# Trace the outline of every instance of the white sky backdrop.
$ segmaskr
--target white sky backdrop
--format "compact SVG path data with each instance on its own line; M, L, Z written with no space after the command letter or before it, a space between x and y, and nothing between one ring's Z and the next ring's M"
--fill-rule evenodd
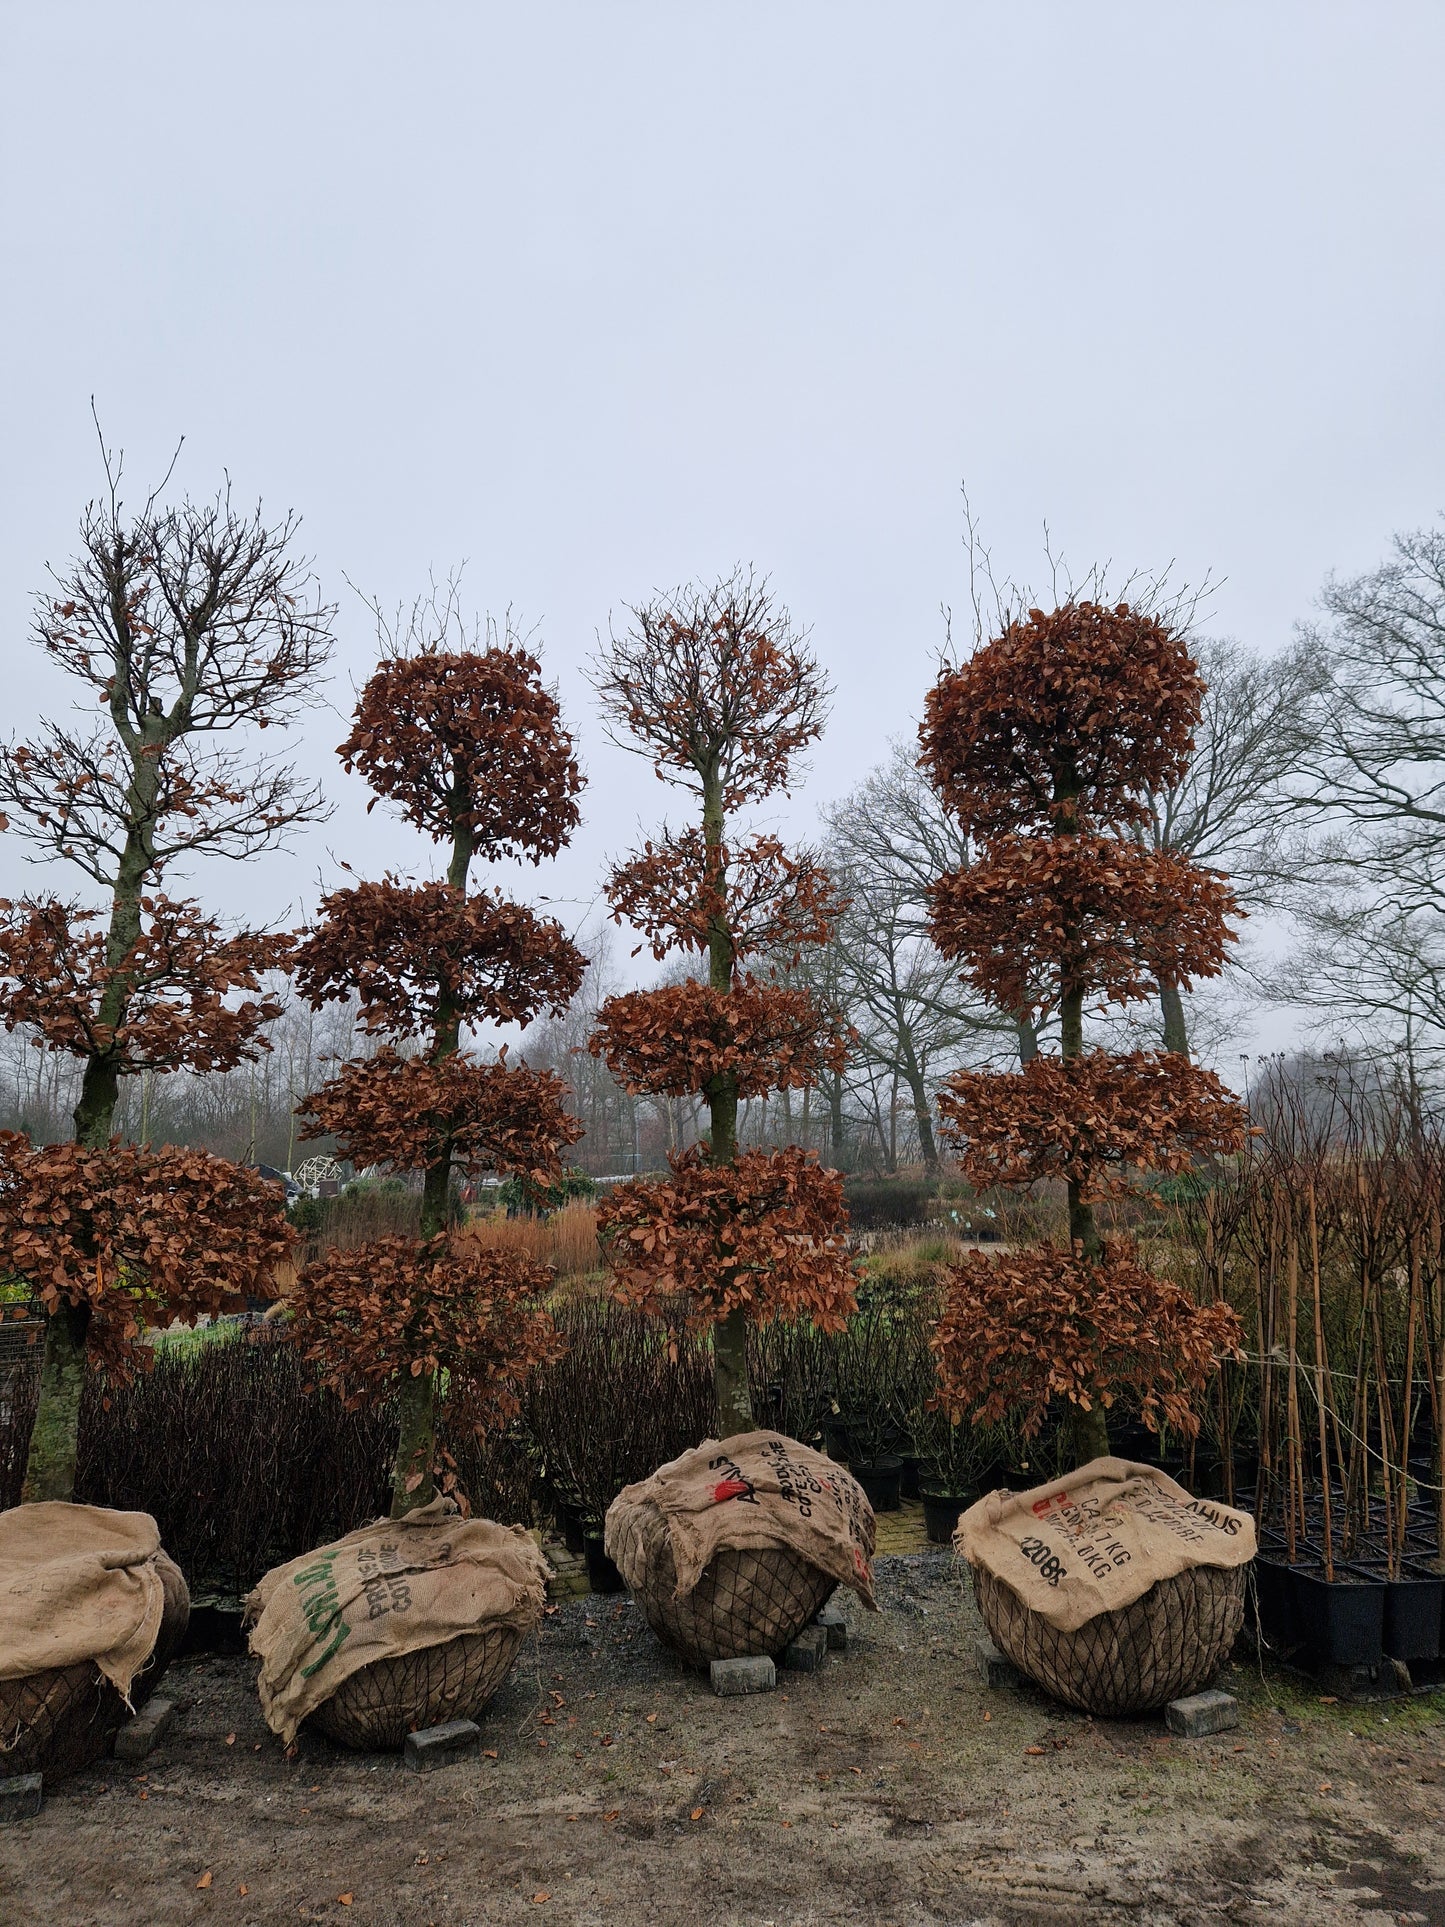
M1396 527L1422 524L1444 504L1445 9L1437 4L852 4L231 4L5 0L0 75L4 514L0 518L0 730L21 733L63 694L27 644L29 594L71 549L80 507L99 481L90 396L139 496L185 434L177 484L205 495L228 468L240 497L299 511L325 588L342 602L337 712L373 658L370 621L342 573L390 605L464 557L471 600L540 627L591 777L585 831L530 887L585 909L606 861L656 820L666 796L645 769L602 744L580 668L609 612L659 586L753 560L805 622L839 689L832 727L786 820L801 830L915 720L942 638L939 603L967 606L958 486L965 477L1001 568L1038 577L1044 517L1068 558L1223 577L1210 626L1274 650L1309 609L1326 570L1372 567ZM294 857L199 872L197 889L220 910L275 921L310 905L332 849L365 873L429 864L429 846L380 817L329 757L341 721L313 715L298 750L338 800L337 817ZM0 839L0 890L35 886L12 839Z

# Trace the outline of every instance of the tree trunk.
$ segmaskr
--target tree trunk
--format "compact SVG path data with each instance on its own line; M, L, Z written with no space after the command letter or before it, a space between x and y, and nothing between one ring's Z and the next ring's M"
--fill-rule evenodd
M1019 1055L1021 1067L1026 1068L1039 1054L1038 1034L1035 1024L1026 1012L1017 1016L1016 1023Z
M91 1306L62 1303L46 1324L39 1399L29 1447L21 1503L73 1499L78 1447L79 1410L85 1375L85 1346Z
M1182 996L1178 984L1162 978L1157 982L1163 1023L1163 1048L1166 1053L1177 1054L1187 1058L1190 1054L1188 1035Z
M748 1378L745 1313L739 1308L713 1326L714 1375L720 1438L725 1438L754 1429ZM736 1159L738 1095L735 1076L719 1077L707 1089L710 1155L714 1164L732 1163ZM723 909L713 917L708 934L709 982L712 989L726 995L731 991L736 952ZM720 867L724 824L721 779L715 774L705 777L703 797L704 840L710 859ZM726 903L725 876L719 876L718 901Z
M1076 1256L1086 1263L1096 1263L1103 1256L1103 1245L1093 1205L1082 1200L1080 1183L1071 1180L1068 1185L1068 1208L1071 1244ZM1068 1416L1071 1446L1081 1464L1108 1454L1110 1449L1106 1417L1102 1406L1096 1402L1089 1411L1071 1405ZM1083 990L1065 992L1060 1003L1061 1055L1067 1061L1083 1055Z
M912 1098L919 1139L921 1156L927 1175L936 1178L940 1173L940 1163L931 1116L931 1108L925 1079L918 1066L911 1044L911 1038L906 1032L902 1040L905 1046L904 1076Z
M829 1151L833 1167L843 1169L846 1149L845 1120L843 1106L843 1082L841 1074L832 1079L829 1094Z

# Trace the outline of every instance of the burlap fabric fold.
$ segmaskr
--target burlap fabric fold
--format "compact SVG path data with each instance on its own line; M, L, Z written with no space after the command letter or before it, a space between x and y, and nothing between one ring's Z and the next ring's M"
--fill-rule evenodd
M1253 1518L1219 1502L1194 1498L1160 1469L1106 1456L1024 1493L997 1491L978 1501L962 1514L954 1536L955 1549L968 1561L1007 1583L1030 1609L1064 1632L1075 1630L1099 1614L1128 1606L1157 1582L1196 1567L1236 1568L1247 1565L1256 1552Z
M371 1677L387 1678L387 1663L459 1640L475 1641L492 1632L514 1636L496 1643L510 1652L541 1618L550 1571L538 1547L523 1527L461 1517L453 1502L441 1498L398 1521L379 1520L267 1573L246 1602L251 1652L262 1661L258 1689L266 1722L289 1744L302 1723L364 1668L376 1669ZM396 1677L429 1668L391 1669Z
M0 1680L19 1679L88 1662L127 1700L135 1677L156 1647L164 1603L159 1530L150 1515L56 1501L31 1504L0 1512Z
M659 1639L690 1664L780 1652L814 1616L840 1582L853 1588L872 1607L873 1513L862 1490L844 1468L798 1442L772 1432L757 1432L721 1441L708 1441L623 1491L608 1510L604 1543Z
M1096 1714L1120 1715L1151 1710L1205 1683L1230 1650L1242 1624L1245 1570L1256 1549L1253 1519L1221 1503L1194 1498L1157 1468L1104 1457L1030 1492L993 1492L963 1513L954 1537L955 1547L970 1564L980 1610L992 1639L1025 1675L1063 1701Z

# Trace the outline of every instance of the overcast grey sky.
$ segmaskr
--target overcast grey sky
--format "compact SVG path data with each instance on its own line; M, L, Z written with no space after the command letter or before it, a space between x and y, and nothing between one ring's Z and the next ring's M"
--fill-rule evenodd
M964 478L1003 568L1037 574L1044 517L1070 560L1223 576L1210 624L1266 650L1282 645L1329 570L1372 566L1396 527L1419 525L1444 505L1445 6L1430 4L850 4L257 4L11 2L3 17L4 513L0 520L4 733L61 698L27 644L30 593L71 550L80 507L99 482L90 395L139 495L184 433L177 484L204 495L228 468L241 497L299 511L324 586L342 602L338 707L373 658L370 622L342 573L391 604L464 557L472 601L538 623L592 779L584 833L535 888L585 905L605 861L659 816L665 792L600 740L580 668L609 612L663 584L752 560L805 622L838 687L834 720L790 820L852 784L917 714L942 638L939 603L966 604L959 485ZM301 752L339 800L338 817L297 856L197 876L213 905L269 919L310 901L328 846L366 872L430 861L412 833L360 815L365 794L330 759L338 718L312 716ZM32 885L12 839L0 839L0 890Z

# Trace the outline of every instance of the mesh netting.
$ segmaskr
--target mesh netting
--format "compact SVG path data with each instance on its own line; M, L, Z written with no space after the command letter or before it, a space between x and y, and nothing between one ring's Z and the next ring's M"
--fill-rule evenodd
M399 1750L408 1732L458 1719L476 1719L510 1672L524 1634L518 1628L498 1625L479 1632L458 1635L429 1647L372 1662L349 1676L312 1715L308 1723L338 1743L357 1750Z
M1196 1567L1159 1581L1126 1608L1100 1614L1074 1631L1063 1632L1026 1605L1009 1585L980 1566L971 1567L977 1604L992 1640L1025 1677L1065 1704L1104 1717L1153 1711L1204 1686L1230 1651L1243 1623L1246 1568Z
M123 1698L90 1661L0 1682L0 1777L40 1771L48 1783L103 1758L127 1711ZM162 1619L153 1654L132 1683L131 1702L138 1708L154 1689L178 1649L190 1617L189 1591L180 1570L162 1551L155 1561L163 1583Z
M660 1640L690 1665L705 1666L713 1660L778 1654L809 1623L835 1590L836 1581L789 1548L726 1549L716 1553L691 1593L681 1600L674 1597L677 1577L669 1531L662 1513L652 1501L643 1501L620 1510L616 1501L608 1520L617 1533L616 1564L636 1582L632 1589L651 1628Z

